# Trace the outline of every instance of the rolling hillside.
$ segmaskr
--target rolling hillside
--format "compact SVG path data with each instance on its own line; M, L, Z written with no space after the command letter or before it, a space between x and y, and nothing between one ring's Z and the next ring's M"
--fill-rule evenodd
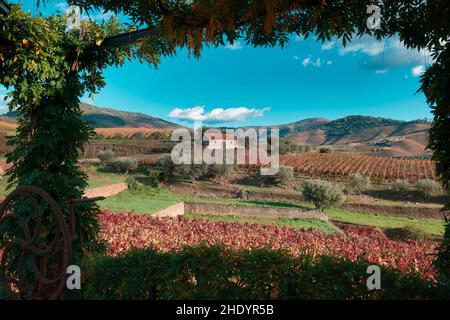
M83 112L83 119L90 122L93 128L122 128L126 127L137 128L167 129L169 130L179 128L180 126L174 123L148 115L140 113L122 111L109 108L98 107L85 103L81 103L81 107ZM14 112L7 112L3 117L10 120L15 120L16 116Z
M407 122L403 121L381 118L362 116L349 116L344 118L335 120L330 120L323 118L315 118L303 120L283 125L271 126L280 130L280 137L298 144L309 144L317 146L333 146L341 151L355 151L367 153L376 156L392 156L397 157L414 156L418 156L426 154L426 147L428 143L428 131L431 123L420 120Z
M128 112L107 108L100 108L82 102L82 109L84 114L83 118L86 120L91 122L94 128L118 128L127 127L142 128L165 129L173 129L181 127L174 123L169 122L162 119L150 116L145 114L132 112Z

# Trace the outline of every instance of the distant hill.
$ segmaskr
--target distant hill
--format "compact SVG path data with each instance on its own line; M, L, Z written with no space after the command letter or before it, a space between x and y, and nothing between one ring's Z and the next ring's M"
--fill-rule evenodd
M430 123L424 120L409 121L402 121L383 118L354 115L335 120L331 120L324 118L317 118L307 119L283 125L270 126L270 128L279 128L280 136L285 139L300 144L309 144L317 146L334 146L343 151L355 151L367 153L374 155L387 156L415 156L424 154L428 141L428 132L430 127Z
M121 111L108 108L102 108L81 102L81 107L83 111L83 119L90 122L93 128L121 128L125 127L142 128L167 129L173 129L181 127L174 123L165 120L140 113ZM16 116L14 112L9 112L4 115L5 118L14 120Z
M91 122L94 128L110 128L133 127L141 127L161 129L172 129L179 128L180 126L165 120L140 113L121 111L108 108L100 108L86 103L82 103L81 106L84 114L83 117L86 120Z

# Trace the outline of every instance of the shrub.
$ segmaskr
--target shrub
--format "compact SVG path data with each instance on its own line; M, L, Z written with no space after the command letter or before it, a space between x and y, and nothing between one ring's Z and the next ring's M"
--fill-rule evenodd
M419 228L415 225L410 224L400 228L393 228L386 231L385 232L388 237L394 240L405 240L426 241L433 240L429 235L424 232Z
M418 181L416 185L416 189L423 194L423 196L427 199L434 193L440 189L440 186L436 181L428 179L423 179Z
M338 299L342 300L359 299L448 299L450 295L449 288L420 278L413 274L405 275L394 269L381 267L382 281L382 290L367 290L366 282L367 276L367 268L371 263L361 260L353 261L325 256L320 256L314 259L306 256L295 257L283 251L267 249L233 250L216 247L197 246L184 248L176 252L163 252L152 249L133 249L124 254L113 256L96 256L86 259L82 267L84 274L82 286L83 299L148 299L151 294L150 287L156 287L156 299L253 299Z
M333 149L329 148L327 148L323 147L325 148L320 148L319 151L319 153L323 153L323 154L325 153L330 154L328 153L333 153Z
M113 164L114 167L118 170L126 174L128 174L129 171L134 170L138 167L136 158L128 157L127 158L123 158L115 160Z
M205 167L204 175L209 178L215 179L219 178L224 177L234 172L234 167L233 165L225 164L212 164L214 165L209 165Z
M236 198L238 199L242 199L247 200L248 198L248 191L246 189L242 188L238 188L236 191Z
M184 164L176 167L176 174L182 178L187 179L193 184L195 184L197 179L204 176L204 175L207 170L207 166L203 164Z
M117 133L113 135L112 139L116 139L121 140L125 139L125 136L121 133Z
M149 168L147 171L148 176L147 177L148 184L153 187L160 187L162 183L166 182L168 180L169 174L168 176L168 172L165 168L159 167L152 167L154 168Z
M101 161L102 165L107 165L114 161L115 156L113 151L108 149L109 150L103 150L98 152L97 156L100 161Z
M95 132L93 139L94 139L98 140L105 139L105 136L102 134Z
M314 203L315 207L320 210L323 210L330 207L334 207L342 205L346 198L341 187L337 186L326 181L318 180L308 180L304 182L303 195L306 200Z
M370 178L366 177L363 176L358 173L353 173L349 176L348 181L349 189L358 194L360 194L363 192L368 190L370 186Z
M144 139L146 137L144 132L140 131L136 132L130 137L133 139Z
M145 185L141 183L134 178L129 178L125 181L127 184L128 189L132 191L136 191L143 190L145 187Z
M149 137L152 139L156 140L160 140L165 138L164 137L163 133L159 132L160 131L156 131L152 133L151 133Z
M408 181L407 180L397 179L396 181L392 183L391 188L392 191L397 192L401 194L403 194L407 193L410 189L410 185Z
M278 173L276 174L277 180L277 182L281 185L285 186L290 184L294 179L294 171L292 167L288 166L280 166L279 169Z

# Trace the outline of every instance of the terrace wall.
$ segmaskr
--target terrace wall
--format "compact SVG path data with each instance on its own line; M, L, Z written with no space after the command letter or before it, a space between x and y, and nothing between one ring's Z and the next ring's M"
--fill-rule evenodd
M186 202L185 205L185 212L197 214L202 214L222 216L247 216L265 218L283 218L314 219L326 221L328 220L327 215L322 212L315 210L306 210L294 208L279 207L245 206L239 206L219 204Z
M435 219L444 220L444 214L440 208L409 207L403 206L388 206L369 204L349 203L345 203L342 207L347 210L351 211L369 213L390 215L399 216L403 216L417 218L428 218Z
M174 217L182 215L184 215L185 211L185 203L183 202L181 202L176 204L159 211L153 214L152 215L152 216L157 217Z

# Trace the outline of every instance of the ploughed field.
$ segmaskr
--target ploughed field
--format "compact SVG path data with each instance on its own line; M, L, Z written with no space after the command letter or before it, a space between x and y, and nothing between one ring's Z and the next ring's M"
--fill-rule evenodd
M432 279L434 275L430 266L434 258L433 254L439 243L430 241L418 241L408 240L398 241L390 240L381 232L375 228L355 226L346 226L342 227L343 232L331 234L312 229L302 230L286 227L279 227L271 225L189 219L183 217L173 218L156 218L149 215L140 215L133 213L124 213L116 214L106 211L99 216L102 224L101 239L108 242L108 255L120 254L128 251L132 248L142 248L151 247L164 251L180 250L185 246L193 246L201 244L211 245L220 245L233 249L244 249L261 248L284 249L294 255L305 255L313 257L325 255L349 259L353 261L362 259L375 264L397 269L404 273L418 273L425 278Z
M288 155L282 156L280 160L283 165L290 166L300 175L318 178L333 178L346 177L353 173L359 173L374 180L389 181L400 179L416 182L421 179L430 179L435 180L436 175L433 161L425 160L407 160L391 158L373 157L360 154L334 154L306 153L299 155Z

